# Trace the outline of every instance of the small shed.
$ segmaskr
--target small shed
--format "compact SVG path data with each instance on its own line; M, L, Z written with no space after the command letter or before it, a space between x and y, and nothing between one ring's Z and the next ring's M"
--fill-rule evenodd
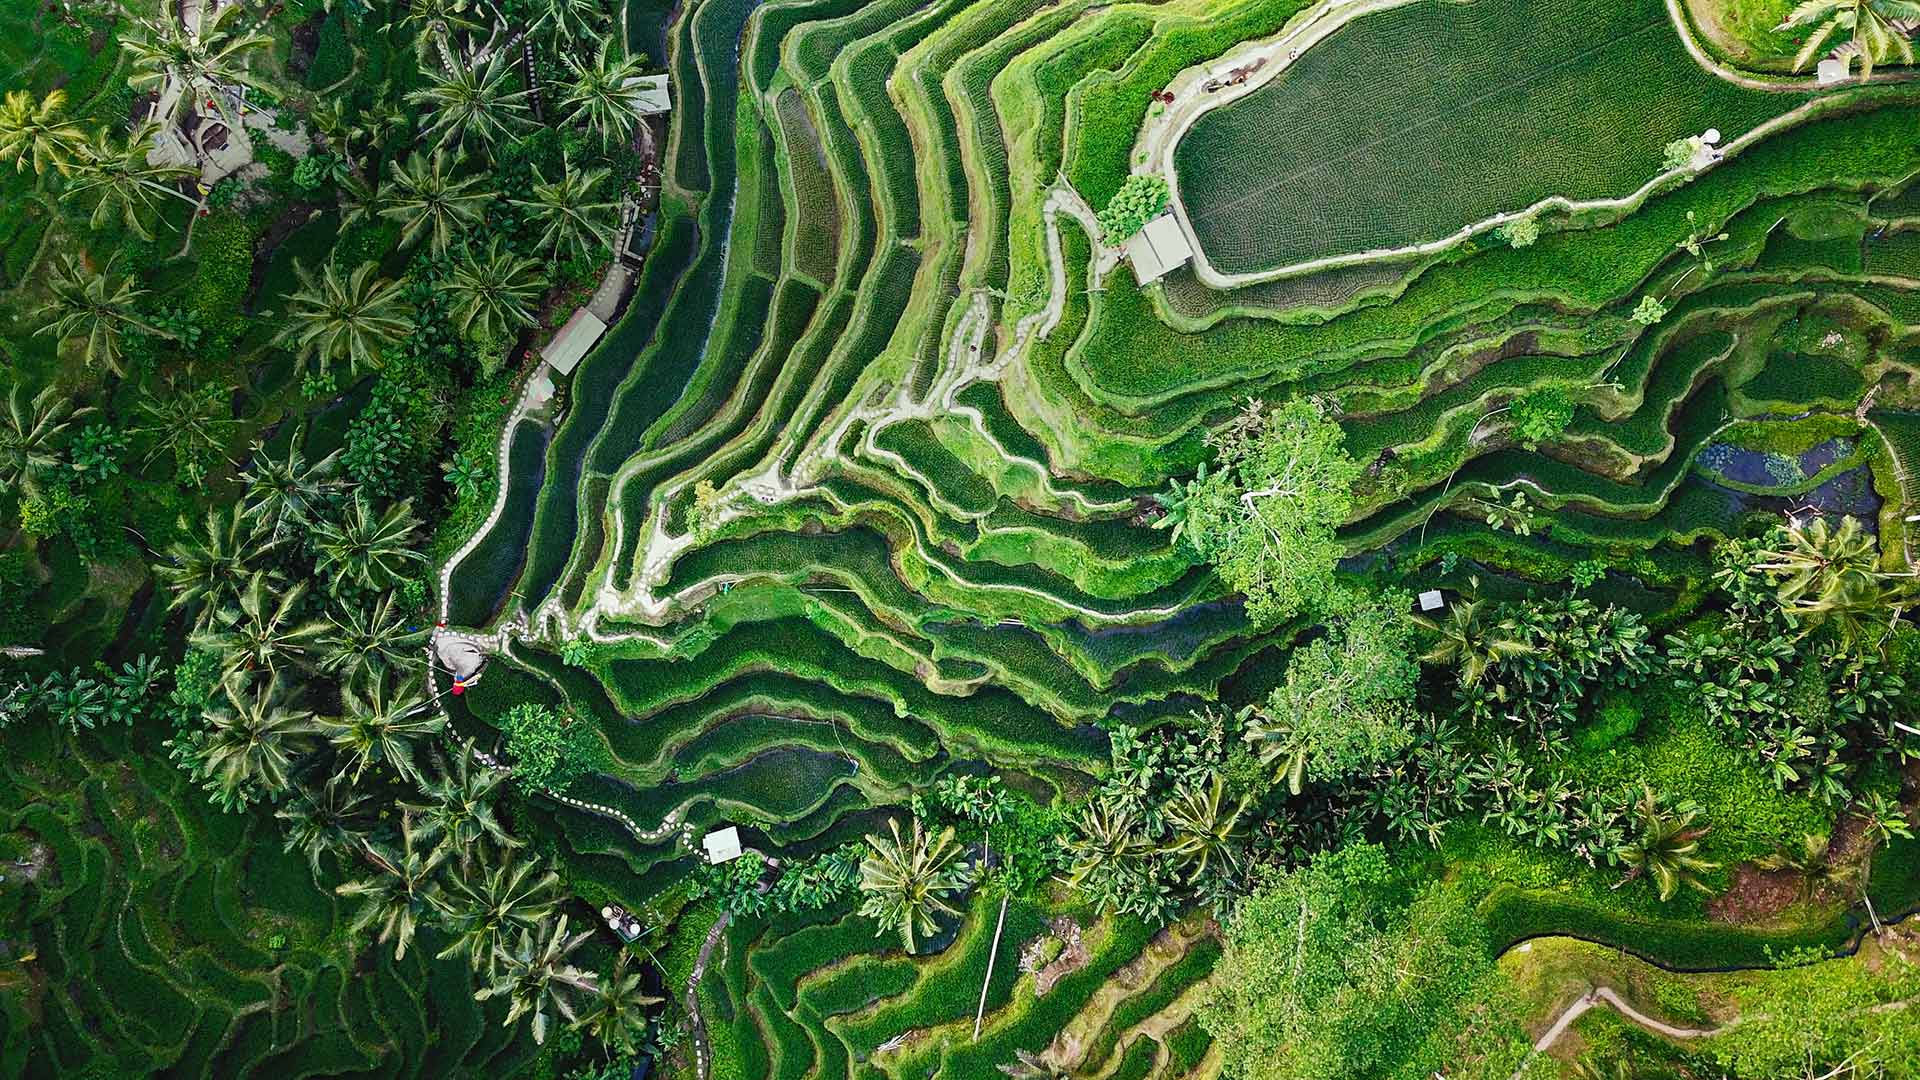
M1848 80L1850 63L1847 58L1830 57L1820 61L1816 70L1816 84L1823 87L1841 84Z
M709 833L704 837L703 844L710 864L718 864L727 862L739 857L743 851L737 827L730 826Z
M560 375L569 375L604 334L607 328L606 323L583 306L573 314L541 351L542 359Z
M667 74L634 76L624 83L625 88L638 90L635 108L637 115L648 116L669 112L671 107Z
M1426 590L1418 594L1418 606L1422 612L1430 612L1442 609L1446 605L1441 590Z
M1124 248L1138 283L1144 285L1157 280L1190 260L1193 254L1192 247L1171 212L1165 212L1151 220L1137 233L1126 241Z

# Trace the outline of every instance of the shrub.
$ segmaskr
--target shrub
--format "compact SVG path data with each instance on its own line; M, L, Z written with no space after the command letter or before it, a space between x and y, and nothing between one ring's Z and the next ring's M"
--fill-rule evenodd
M501 726L506 735L506 748L514 763L514 779L525 792L563 791L576 779L593 770L602 756L590 724L570 713L562 713L534 704L522 704L511 709L502 717Z
M1529 247L1539 239L1541 229L1537 216L1530 215L1501 226L1496 230L1497 235L1511 246L1517 248Z
M1574 407L1566 391L1558 387L1549 387L1530 392L1514 400L1510 409L1517 434L1526 450L1534 450L1541 444L1558 438L1572 421L1574 414Z
M1169 188L1164 178L1150 175L1135 175L1130 177L1113 196L1098 216L1105 243L1117 246L1135 234L1167 206L1169 199Z

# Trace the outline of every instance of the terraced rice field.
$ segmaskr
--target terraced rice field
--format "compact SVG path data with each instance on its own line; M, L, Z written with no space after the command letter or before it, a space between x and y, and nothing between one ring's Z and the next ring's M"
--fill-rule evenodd
M1297 292L1163 295L1098 257L1089 210L1115 185L1114 140L1085 119L1095 104L1128 97L1129 140L1162 82L1273 26L1241 8L767 0L690 0L669 29L676 107L659 238L624 317L573 377L568 411L515 429L499 521L451 574L453 621L512 639L468 702L480 725L522 700L564 701L598 721L611 765L570 792L632 821L560 807L546 825L573 872L638 907L692 865L672 822L740 825L751 847L797 857L857 838L955 765L986 766L1032 794L1077 793L1107 764L1106 722L1150 723L1207 699L1233 708L1265 696L1296 627L1254 628L1217 577L1144 519L1145 499L1200 462L1200 431L1247 395L1326 394L1369 472L1341 537L1353 556L1388 554L1403 584L1431 581L1438 559L1553 582L1582 559L1646 557L1618 588L1656 618L1687 603L1675 580L1702 565L1698 546L1787 497L1731 491L1692 466L1735 420L1818 407L1850 420L1866 380L1785 377L1768 366L1770 335L1798 313L1829 310L1876 344L1873 374L1908 372L1920 304L1907 283L1775 238L1810 199L1877 223L1870 197L1920 170L1910 89L1854 95L1603 227L1552 233L1525 250L1493 245L1379 278L1314 280ZM1240 270L1429 239L1555 193L1590 199L1633 191L1658 172L1662 143L1712 124L1732 137L1803 100L1721 85L1685 58L1656 1L1533 5L1487 0L1401 8L1355 23L1246 104L1210 115L1180 147L1181 183L1210 256ZM1201 918L1166 932L1016 900L978 1043L970 1035L992 915L979 897L951 942L911 958L846 910L727 924L697 994L716 1076L976 1077L1071 1030L1086 1068L1110 1076L1204 1076L1217 1063L1190 1011L1219 947ZM1528 451L1493 414L1522 389L1573 388L1581 410L1558 442ZM1068 918L1088 932L1090 960L1043 995L1006 959ZM1475 503L1519 487L1533 495L1542 525L1527 536L1489 532ZM1677 245L1693 229L1724 233L1706 273ZM1650 328L1627 317L1642 295L1665 296L1671 311ZM672 955L690 958L713 921L687 917ZM1891 411L1882 428L1910 464L1913 424ZM559 652L576 638L596 643L574 667Z
M1802 102L1802 95L1744 89L1699 68L1683 50L1662 0L1618 0L1585 4L1556 0L1418 0L1359 18L1309 50L1262 89L1202 116L1179 144L1176 161L1182 194L1202 250L1223 274L1258 272L1327 256L1424 245L1501 213L1516 213L1556 195L1579 203L1628 196L1663 170L1662 146L1716 127L1728 141Z

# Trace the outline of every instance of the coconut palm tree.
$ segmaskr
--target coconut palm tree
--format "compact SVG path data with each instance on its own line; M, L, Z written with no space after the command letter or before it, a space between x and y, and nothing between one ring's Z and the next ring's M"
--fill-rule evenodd
M427 85L408 93L407 102L429 111L432 117L421 138L432 141L434 147L489 148L522 130L527 125L527 91L512 88L515 77L508 61L509 51L499 51L477 68L464 60L453 60L447 70L429 69L425 72Z
M316 570L329 576L336 585L347 581L378 591L398 584L412 566L426 562L424 555L408 547L420 522L412 515L410 500L396 503L376 512L365 495L357 495L337 518L318 520L312 530L316 555Z
M1130 863L1151 854L1152 846L1139 827L1139 822L1130 811L1113 807L1107 800L1095 798L1085 806L1065 840L1066 849L1072 857L1068 879L1070 886L1078 887L1096 872L1112 866Z
M122 35L119 43L132 59L134 72L128 81L135 89L161 91L169 78L183 84L177 100L181 110L200 100L211 99L229 126L237 124L219 87L236 86L271 92L268 84L250 71L250 55L270 49L274 39L260 30L241 32L237 22L247 16L244 4L202 4L197 7L194 28L184 27L168 0L160 0L155 17L136 19L134 32Z
M204 733L188 756L189 772L229 805L241 805L265 796L273 798L288 788L295 759L309 748L314 729L311 712L293 707L291 686L276 677L261 684L241 673L229 673L222 683L223 698L210 707L204 719Z
M401 777L417 781L419 776L413 748L420 741L438 734L445 726L445 717L429 707L424 692L415 683L400 689L389 678L377 677L342 686L342 716L319 718L319 730L342 756L338 773L357 785L369 765L384 764Z
M549 182L537 174L531 200L512 200L513 204L529 210L534 221L542 225L540 245L562 258L575 254L590 255L603 251L611 244L618 207L616 202L595 200L595 192L610 174L606 167L578 172L568 162L557 181Z
M543 288L535 260L506 251L496 235L483 250L469 245L462 249L444 286L454 304L454 323L472 340L491 339L534 323L534 307Z
M1836 528L1824 517L1815 517L1805 523L1795 520L1775 532L1773 544L1758 553L1752 568L1775 584L1775 594L1782 608L1808 629L1829 624L1844 642L1853 643L1878 622L1891 622L1903 590L1895 576L1881 572L1875 539L1854 516L1844 516Z
M471 13L471 5L465 0L411 0L400 25L417 27L414 43L418 62L423 69L429 66L429 52L437 50L444 66L451 68L456 64L446 43L457 33L474 33L483 26Z
M430 157L416 151L404 162L394 161L390 183L382 190L380 216L402 224L401 245L409 248L424 236L431 252L437 255L445 252L456 234L479 223L493 194L484 187L485 175L455 178L462 156L436 149Z
M93 200L90 226L99 231L117 216L123 225L142 239L154 239L147 220L157 216L164 197L171 197L194 207L198 201L181 191L179 182L199 176L196 169L174 163L149 160L157 125L146 122L135 127L124 142L115 143L103 129L95 134L94 141L88 146L62 196L63 200Z
M1189 881L1199 880L1216 856L1230 866L1237 863L1236 847L1246 831L1243 819L1249 800L1245 795L1231 805L1226 797L1223 778L1216 773L1208 786L1184 784L1167 806L1164 816L1172 831L1172 841L1163 850L1184 859L1192 866Z
M270 455L263 443L255 445L251 463L239 476L246 487L243 504L246 516L257 524L264 534L278 541L312 527L326 498L339 485L332 475L340 453L336 451L316 462L308 463L304 453L304 430L293 436L285 450L278 457Z
M623 144L630 140L637 123L643 90L632 82L642 75L642 59L625 55L613 56L611 39L602 41L591 61L581 62L570 51L561 57L573 74L558 103L569 110L565 122L583 126L600 137L603 145Z
M207 626L190 636L193 644L219 653L228 674L258 671L275 673L290 662L304 659L323 631L321 623L301 620L297 615L307 588L305 581L286 586L274 585L264 572L254 571L232 606L218 610Z
M1531 654L1535 649L1520 636L1521 630L1511 619L1493 620L1484 600L1462 601L1452 604L1444 618L1437 620L1417 615L1412 617L1413 623L1437 634L1437 640L1420 659L1431 664L1453 664L1459 666L1461 684L1466 687L1476 686L1492 665L1499 661Z
M285 829L284 851L304 853L316 881L322 876L322 860L331 855L344 865L363 849L379 806L372 796L355 789L351 783L336 774L318 787L302 786L275 813Z
M538 14L536 22L551 26L565 47L586 40L605 40L607 36L603 28L608 14L598 0L536 0L534 7ZM571 52L571 48L563 48L562 52Z
M375 364L384 348L403 338L411 328L411 308L398 283L376 277L378 264L370 260L343 277L331 255L317 276L298 260L294 264L300 287L287 297L286 324L278 339L304 356L315 358L323 373L334 360L344 360L353 373Z
M203 527L192 526L184 516L179 523L180 538L168 547L165 561L155 563L154 573L171 591L168 608L194 610L196 630L208 627L217 612L239 601L241 584L249 578L251 562L276 546L276 541L261 534L256 523L247 518L239 504L229 504L225 509L209 508Z
M1892 25L1895 20L1920 19L1920 4L1910 0L1804 0L1774 31L1786 32L1812 28L1812 33L1795 55L1794 70L1799 71L1837 35L1846 33L1857 47L1861 60L1861 76L1863 81L1871 78L1875 64L1893 57L1911 65L1914 61L1913 44L1906 34Z
M489 872L466 876L454 875L443 905L456 938L438 956L464 955L472 966L494 974L503 947L515 940L516 935L533 930L557 912L561 897L559 876L541 866L537 858L496 861Z
M51 90L37 103L28 91L21 89L8 92L0 102L0 162L12 161L17 171L24 171L31 165L36 175L43 175L49 166L64 176L86 157L87 137L79 122L64 117L68 94L62 89Z
M647 1008L665 999L644 993L640 972L632 970L632 953L622 950L610 971L601 976L598 988L587 1009L575 1023L574 1027L602 1046L627 1056L637 1053L645 1042L649 1024Z
M1643 875L1651 878L1662 901L1668 900L1683 886L1707 891L1698 875L1713 869L1719 865L1698 856L1700 838L1709 831L1708 827L1694 825L1700 810L1690 804L1683 804L1671 810L1664 808L1650 786L1644 786L1636 808L1640 827L1639 835L1626 844L1620 854L1621 860L1630 870L1620 884Z
M171 453L183 478L196 485L204 479L207 469L222 458L233 428L239 425L233 414L233 385L198 380L190 369L184 372L168 372L162 379L164 390L143 382L138 405L144 421L132 430L154 440L146 456L148 465L163 454Z
M49 298L39 313L47 321L36 333L54 337L59 344L77 340L83 342L81 354L87 365L103 367L121 375L122 343L127 330L157 332L152 325L134 314L134 304L148 291L135 285L130 277L116 278L105 273L91 274L70 252L57 259L47 280Z
M0 415L0 488L34 490L38 475L59 466L60 460L54 444L72 421L91 412L90 408L75 410L72 396L49 384L29 400L24 382L15 380L8 389L5 413Z
M403 959L422 919L439 910L441 901L440 873L444 852L421 845L410 813L402 813L399 847L378 843L368 845L365 856L379 871L374 876L341 884L334 889L338 895L365 900L349 929L356 934L378 925L378 943L394 942L396 960Z
M503 996L510 1006L504 1022L511 1026L524 1016L529 1016L536 1043L543 1044L550 1024L548 1008L570 1023L577 1018L572 999L574 993L595 993L598 989L598 977L569 963L567 957L592 935L587 931L569 937L567 916L561 915L558 920L535 930L523 930L513 948L498 948L495 980L475 993L477 1001Z
M479 761L474 741L467 740L457 755L446 761L438 777L423 782L422 789L430 800L422 815L422 835L436 838L464 870L492 844L502 849L518 848L521 842L513 838L500 823L494 811L494 794L511 775L505 770L492 768Z
M970 877L964 865L955 866L961 852L951 825L930 837L916 818L910 836L903 837L897 820L889 820L891 838L871 835L865 838L872 850L867 853L860 866L860 889L866 894L859 912L878 921L880 933L898 929L905 948L910 952L916 947L916 938L934 933L936 915L956 916L959 912L944 899L963 890Z
M422 647L428 636L427 630L408 627L410 615L396 607L394 593L383 594L376 603L343 602L333 605L325 616L325 627L318 641L319 669L346 681L381 677L390 672L400 672L417 679Z

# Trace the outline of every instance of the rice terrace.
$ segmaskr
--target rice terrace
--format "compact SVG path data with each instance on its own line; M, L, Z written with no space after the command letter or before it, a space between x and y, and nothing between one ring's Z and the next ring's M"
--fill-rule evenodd
M0 912L0 1077L522 1077L531 1080L1545 1080L1920 1079L1920 2L1871 0L0 0Z

